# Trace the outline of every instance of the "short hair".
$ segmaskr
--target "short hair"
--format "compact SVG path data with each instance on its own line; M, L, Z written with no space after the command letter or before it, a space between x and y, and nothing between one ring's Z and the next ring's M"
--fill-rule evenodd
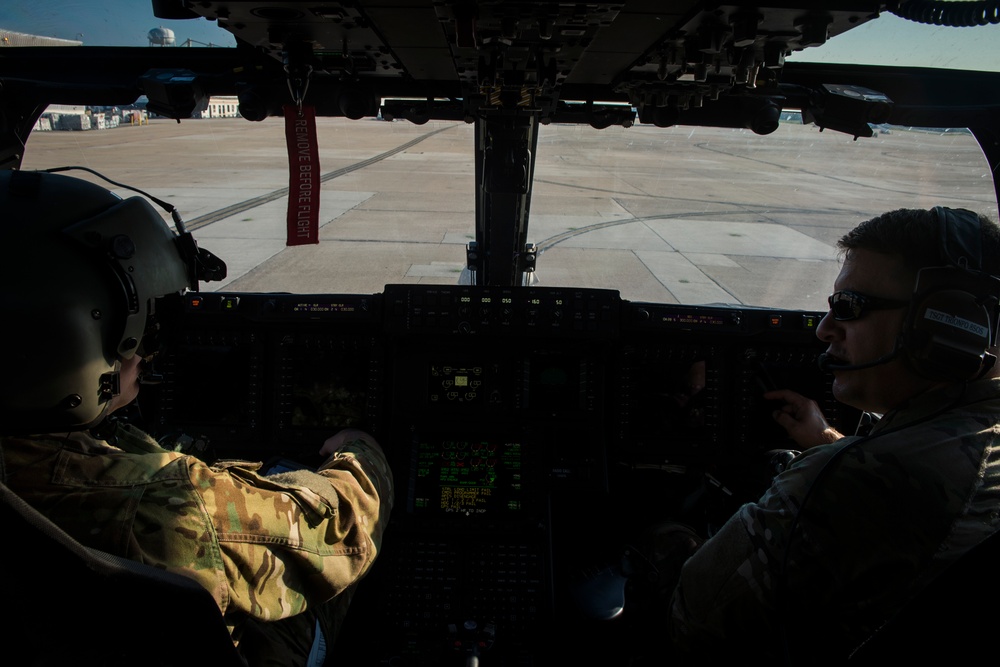
M906 268L914 273L925 267L950 265L953 261L946 256L941 241L940 225L937 212L933 210L913 209L897 209L863 222L842 237L838 242L838 247L848 255L854 250L863 249L899 257ZM984 215L978 214L981 231L981 270L991 275L1000 277L1000 227Z

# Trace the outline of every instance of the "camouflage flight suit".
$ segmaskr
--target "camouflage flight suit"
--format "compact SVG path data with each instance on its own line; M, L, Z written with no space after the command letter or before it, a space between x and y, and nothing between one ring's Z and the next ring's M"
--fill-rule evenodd
M139 429L120 423L114 447L81 433L21 438L0 437L0 472L6 485L83 545L179 573L196 580L214 596L238 644L245 629L256 649L273 650L267 643L290 638L303 646L287 649L309 653L318 614L322 626L340 612L325 609L336 596L349 599L351 586L368 571L378 552L393 498L391 473L382 454L362 441L349 442L316 472L302 471L265 476L256 473L259 464L247 463L210 467L196 458L165 450ZM304 662L283 655L283 665Z
M780 656L787 649L806 653L812 665L821 657L843 659L930 580L961 555L1000 528L1000 380L985 380L925 393L882 419L867 438L851 437L806 451L775 479L760 501L745 505L685 563L671 603L669 624L672 641L681 651L708 663L732 656Z

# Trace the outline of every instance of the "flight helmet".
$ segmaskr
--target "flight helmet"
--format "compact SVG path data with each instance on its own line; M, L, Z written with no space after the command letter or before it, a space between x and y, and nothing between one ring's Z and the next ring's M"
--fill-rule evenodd
M44 172L0 172L0 307L4 320L0 333L4 362L3 380L0 384L0 434L53 433L91 428L105 417L110 399L118 393L119 361L143 352L143 337L152 318L157 297L197 287L197 249L189 234L176 235L154 208L142 197L123 199L104 188L76 178Z

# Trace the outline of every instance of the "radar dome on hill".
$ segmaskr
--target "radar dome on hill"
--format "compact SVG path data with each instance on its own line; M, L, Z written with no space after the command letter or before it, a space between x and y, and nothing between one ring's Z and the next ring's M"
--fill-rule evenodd
M149 31L147 36L149 40L150 46L175 46L175 36L173 30L161 27L157 27Z

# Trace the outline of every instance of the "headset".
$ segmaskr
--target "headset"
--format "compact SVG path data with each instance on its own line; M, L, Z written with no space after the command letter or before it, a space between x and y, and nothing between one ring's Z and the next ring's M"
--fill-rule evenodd
M934 207L933 211L938 221L942 258L947 262L946 266L922 268L918 273L911 304L900 338L902 353L914 371L927 379L958 382L973 380L990 370L998 359L988 350L996 344L998 309L1000 302L1000 280L984 270L982 260L982 231L979 215L968 210Z

